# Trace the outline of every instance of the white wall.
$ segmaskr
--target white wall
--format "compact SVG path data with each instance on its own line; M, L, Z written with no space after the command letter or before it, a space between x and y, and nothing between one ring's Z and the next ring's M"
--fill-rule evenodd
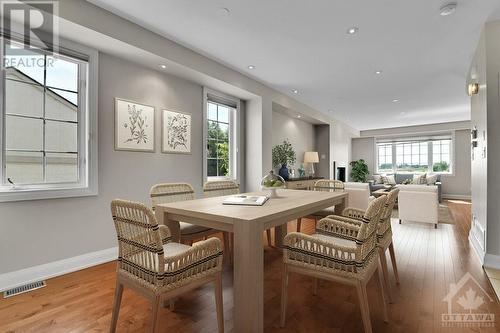
M160 73L105 54L99 54L99 195L94 197L0 203L0 263L0 273L4 273L104 249L116 246L115 233L110 213L109 207L111 199L120 198L149 203L148 191L153 184L160 182L171 182L178 181L191 183L197 192L201 194L202 184L202 87L182 79ZM114 151L114 96L145 103L156 107L156 153ZM162 107L185 111L192 114L192 154L186 155L160 153L161 111Z
M296 118L293 118L273 110L272 121L273 125L272 138L272 146L284 143L282 142L288 139L296 153L296 163L292 167L297 170L303 162L304 152L309 151L315 151L315 136L314 125Z
M337 166L346 166L346 178L350 181L350 164L349 164L352 160L352 150L351 139L355 137L359 136L359 131L354 130L350 127L338 122L334 122L330 126L330 156L331 160L330 167L330 175L334 175L333 165L333 161L335 161Z

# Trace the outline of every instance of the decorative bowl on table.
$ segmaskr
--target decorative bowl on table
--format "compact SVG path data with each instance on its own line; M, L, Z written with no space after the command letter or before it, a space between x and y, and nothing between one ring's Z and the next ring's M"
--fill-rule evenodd
M269 191L269 196L270 198L274 198L278 196L277 193L277 189L284 188L285 186L285 181L281 176L277 175L272 171L271 171L262 179L261 184L261 186L262 190L266 190Z

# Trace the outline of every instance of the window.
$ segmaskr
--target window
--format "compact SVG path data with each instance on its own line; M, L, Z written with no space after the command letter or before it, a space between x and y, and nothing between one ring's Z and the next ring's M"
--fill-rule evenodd
M392 172L393 170L392 155L392 144L379 144L377 148L378 154L378 168L379 172Z
M427 172L428 168L428 142L410 142L408 143L395 143L396 151L396 170L399 171L426 172Z
M5 43L2 58L5 68L2 84L4 99L2 106L1 120L3 135L1 155L2 167L1 171L0 200L4 201L95 194L96 168L89 168L95 166L96 146L90 139L91 129L95 129L95 117L90 114L89 108L95 105L90 100L90 90L87 81L89 77L97 78L90 70L98 67L90 66L90 58L95 59L96 53L85 55L73 51L49 53L41 49L24 49L22 44L15 41ZM66 190L79 189L71 193ZM44 194L33 194L33 192L44 192Z
M237 142L237 130L238 126L237 122L238 116L239 101L217 93L212 93L206 93L205 132L204 134L206 146L204 167L205 179L237 179L238 175L238 165L237 161L238 151Z
M451 150L452 144L452 140L451 136L443 136L439 137L415 140L410 139L406 140L399 140L392 142L377 142L377 172L383 173L392 172L431 172L450 173L452 168Z
M441 140L433 141L433 161L432 168L434 172L450 172L450 155L451 139Z

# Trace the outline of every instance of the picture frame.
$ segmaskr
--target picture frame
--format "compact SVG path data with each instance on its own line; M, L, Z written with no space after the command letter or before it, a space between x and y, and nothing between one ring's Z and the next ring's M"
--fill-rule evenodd
M115 98L115 125L114 148L116 150L142 152L155 152L155 107L141 103L120 98Z
M162 109L162 153L185 154L191 154L192 128L192 116L190 113L169 109Z

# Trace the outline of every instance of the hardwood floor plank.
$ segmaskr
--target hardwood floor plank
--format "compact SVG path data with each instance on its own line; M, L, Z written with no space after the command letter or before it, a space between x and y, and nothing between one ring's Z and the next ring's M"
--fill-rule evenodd
M494 327L452 328L442 327L441 315L447 311L447 304L442 300L450 290L450 284L458 282L468 271L487 292L490 297L495 298L492 288L468 241L468 234L470 226L470 203L452 200L447 202L456 224L440 224L437 230L431 225L412 223L398 224L398 219L393 219L394 244L401 282L399 286L395 282L392 266L388 256L390 283L395 303L388 305L389 323L383 322L376 279L370 281L367 288L373 332L403 333L412 332L424 333L435 332L500 332L500 322ZM47 287L7 299L0 300L0 332L65 332L108 332L110 323L117 265L113 262L48 280ZM285 328L279 328L281 269L282 258L279 250L265 246L264 251L265 272L264 277L264 332L350 332L359 333L363 332L360 310L355 289L325 281L319 281L317 297L312 294L312 278L290 274L287 324ZM159 312L160 332L217 332L213 285L206 285L179 298L175 312L163 307ZM151 303L125 288L117 326L117 332L146 332L149 328L151 317ZM226 332L233 332L232 270L226 267L223 277L224 320ZM500 318L499 303L486 301L482 308ZM314 222L305 218L302 223L302 232L314 233ZM291 221L288 226L289 231L295 231L296 223Z

